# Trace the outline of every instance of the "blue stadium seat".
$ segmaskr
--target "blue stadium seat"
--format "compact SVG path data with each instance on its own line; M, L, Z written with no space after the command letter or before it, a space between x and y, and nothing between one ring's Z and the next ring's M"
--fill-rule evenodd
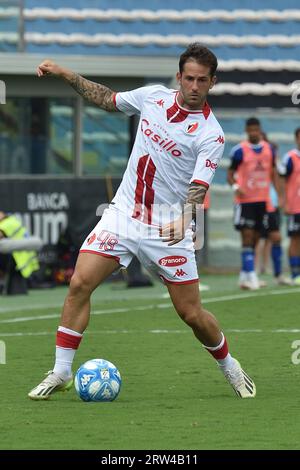
M112 2L108 0L101 1L66 0L62 3L58 0L25 0L25 29L26 51L47 54L52 53L104 55L171 56L179 54L189 40L200 36L207 36L203 39L223 60L236 59L266 59L276 60L298 59L300 51L300 42L292 36L298 36L300 18L291 11L286 18L281 12L298 8L298 1L288 0L283 3L278 0L272 1L272 8L266 9L260 0L252 0L251 5L252 11L248 10L237 0L226 1L222 0L218 1L218 10L214 9L210 0L204 0L200 3L194 0L179 1L173 0L172 4L165 0L153 0L149 6L141 8L140 2L136 0L114 0L112 9ZM13 47L11 41L3 39L3 34L15 31L12 24L13 18L2 19L0 14L0 28L2 32L0 47L4 50ZM273 36L274 35L282 36L279 41L271 38L269 43L259 43L255 37L251 39L249 36ZM195 10L211 15L199 21L192 14L188 14L188 10ZM233 44L227 39L217 38L222 35L231 36L237 43ZM111 11L108 16L97 17L102 11ZM132 19L124 18L128 14L132 15L134 10L139 10ZM227 12L235 12L235 16L226 19ZM152 39L143 40L144 35L153 35ZM182 36L177 41L171 38L171 35ZM149 20L149 14L159 16ZM259 12L264 9L267 11L264 15ZM239 38L247 41L243 45ZM128 38L128 34L136 37ZM289 46L286 41L291 41ZM123 39L118 37L124 35Z

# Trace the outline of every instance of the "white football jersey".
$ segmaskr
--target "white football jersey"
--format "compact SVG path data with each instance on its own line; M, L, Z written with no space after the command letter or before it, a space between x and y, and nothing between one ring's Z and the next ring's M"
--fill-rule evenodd
M135 141L122 182L112 202L118 209L147 224L159 225L179 216L186 200L190 182L198 182L209 187L224 150L224 134L222 129L212 112L207 102L201 111L191 111L181 107L177 100L178 92L167 88L161 85L155 85L115 94L115 102L117 109L129 115L138 114L140 118Z

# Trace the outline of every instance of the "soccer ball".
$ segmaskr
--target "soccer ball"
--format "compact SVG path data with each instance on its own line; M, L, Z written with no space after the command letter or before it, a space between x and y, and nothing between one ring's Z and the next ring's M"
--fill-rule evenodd
M76 373L74 383L76 391L80 398L84 401L90 401L103 402L112 401L116 399L120 391L122 379L119 372L115 365L108 361L103 359L92 359L80 366Z

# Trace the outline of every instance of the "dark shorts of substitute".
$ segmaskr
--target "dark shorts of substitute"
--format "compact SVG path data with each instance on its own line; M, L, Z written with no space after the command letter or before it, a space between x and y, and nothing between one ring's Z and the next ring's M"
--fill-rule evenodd
M278 231L280 230L281 220L280 211L281 210L277 209L274 211L265 213L263 220L263 227L261 231L261 237L264 238L268 238L268 236L270 232Z
M234 226L236 230L241 230L246 228L254 230L261 232L263 225L264 217L266 213L266 202L254 202L252 203L243 203L235 205L234 216Z
M294 214L288 215L287 226L288 236L299 235L300 235L300 213L296 214Z

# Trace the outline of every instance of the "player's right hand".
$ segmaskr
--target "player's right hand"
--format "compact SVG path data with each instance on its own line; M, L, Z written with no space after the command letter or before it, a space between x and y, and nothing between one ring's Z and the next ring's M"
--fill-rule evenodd
M59 76L61 73L61 67L60 67L52 61L47 59L48 60L44 60L37 68L37 73L38 77L44 77L42 76L52 75Z

